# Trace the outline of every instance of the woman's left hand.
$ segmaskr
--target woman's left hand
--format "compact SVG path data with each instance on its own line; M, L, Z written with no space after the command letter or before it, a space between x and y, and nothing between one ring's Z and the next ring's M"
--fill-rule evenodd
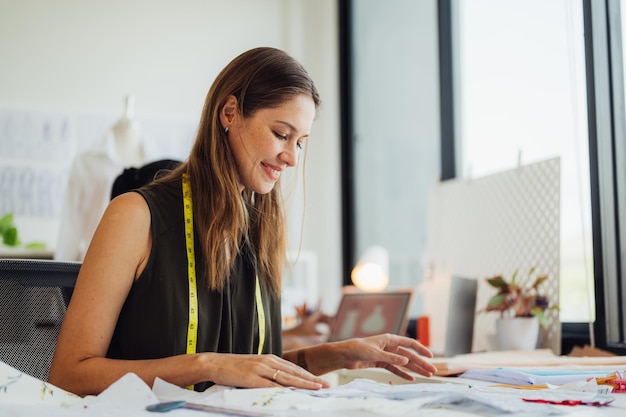
M437 371L436 367L427 360L434 355L425 347L415 339L391 334L382 334L370 337L349 339L344 341L325 344L317 349L324 349L324 352L314 352L315 348L306 349L308 368L319 374L332 370L343 368L350 369L357 369L377 367L386 369L399 377L413 381L414 377L407 370L429 377Z

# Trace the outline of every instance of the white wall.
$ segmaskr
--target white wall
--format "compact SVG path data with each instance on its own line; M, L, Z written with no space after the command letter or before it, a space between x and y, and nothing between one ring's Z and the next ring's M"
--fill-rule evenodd
M122 95L133 90L138 96L138 115L197 117L210 84L220 68L238 53L253 46L264 45L283 46L282 19L282 0L244 1L187 0L183 1L115 0L104 2L26 0L22 1L0 0L0 50L3 54L2 77L0 81L0 99L3 104L43 107L60 110L119 112ZM247 14L256 19L244 19Z
M123 110L123 97L131 92L136 94L136 117L157 126L159 122L194 126L200 115L205 95L212 81L222 67L237 54L255 46L275 46L286 50L300 60L315 79L324 103L310 141L306 163L306 192L298 191L289 212L292 247L317 252L320 294L341 286L341 253L337 31L337 0L181 0L111 0L104 2L86 2L78 0L0 0L0 109L59 115L77 119L83 124L92 119L100 123L118 118ZM38 218L20 217L18 227L28 234L45 231ZM81 130L73 135L72 152L89 147L97 138L79 134ZM15 164L44 163L6 154L0 154L0 165ZM189 142L181 139L180 146L161 144L179 155L186 152ZM65 154L54 163L67 166L72 154ZM333 310L336 299L330 296L323 307ZM95 136L99 130L93 128L90 134Z

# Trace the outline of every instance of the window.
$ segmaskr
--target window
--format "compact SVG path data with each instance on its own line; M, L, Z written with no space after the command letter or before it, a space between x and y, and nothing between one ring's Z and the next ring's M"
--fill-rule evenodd
M561 158L562 209L561 236L561 322L595 322L591 336L600 347L626 351L626 292L621 271L626 259L626 203L626 117L622 27L625 0L434 0L430 3L396 0L390 2L341 0L343 44L343 80L348 98L343 109L348 121L344 130L346 172L344 186L348 198L344 218L346 277L356 256L373 242L393 247L396 241L407 259L391 259L394 284L422 282L420 253L424 252L426 191L439 178L476 177L557 156ZM439 69L437 53L424 46L436 39L439 28L443 55ZM438 81L429 63L435 62L443 90L429 90L424 84ZM432 99L432 106L416 105L411 97ZM397 114L384 105L393 101L403 109ZM443 11L448 17L437 27L437 13Z
M457 172L459 177L477 177L558 156L561 162L561 218L560 317L562 322L594 321L593 278L588 143L586 111L585 72L582 2L567 0L457 0L456 5L457 35L452 39L457 45L454 69L458 83L455 89L457 116L456 120Z

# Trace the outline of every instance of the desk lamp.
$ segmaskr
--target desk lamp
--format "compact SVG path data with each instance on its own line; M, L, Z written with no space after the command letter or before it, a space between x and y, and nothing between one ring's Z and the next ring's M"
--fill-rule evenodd
M356 265L353 269L351 275L352 281L356 287L363 291L370 292L382 291L386 288L389 282L389 258L387 250L381 246L373 246L366 249Z

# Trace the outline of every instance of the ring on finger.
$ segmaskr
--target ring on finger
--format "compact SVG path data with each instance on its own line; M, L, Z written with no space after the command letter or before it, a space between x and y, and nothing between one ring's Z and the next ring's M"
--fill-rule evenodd
M276 369L271 378L274 381L276 381L279 373L282 371L278 369Z

